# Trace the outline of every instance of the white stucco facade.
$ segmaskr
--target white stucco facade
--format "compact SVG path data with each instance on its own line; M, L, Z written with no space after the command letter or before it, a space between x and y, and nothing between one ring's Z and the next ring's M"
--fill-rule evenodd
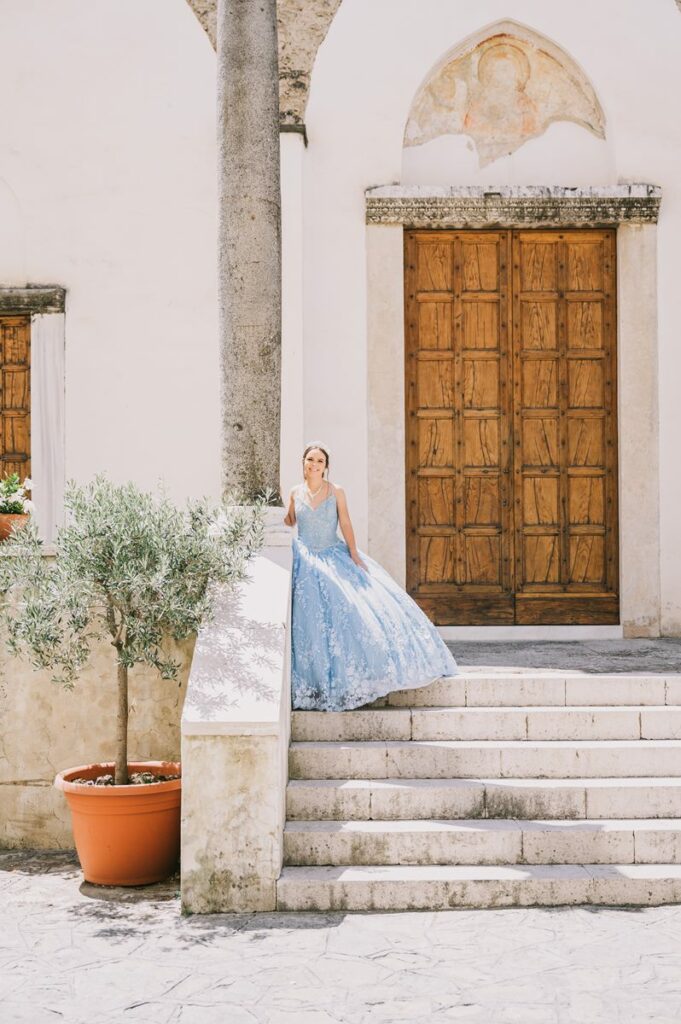
M161 478L174 498L190 492L218 494L218 414L216 282L215 59L210 44L186 4L161 0L99 2L32 0L11 0L3 5L0 38L0 79L4 100L0 149L0 285L56 283L66 288L65 343L65 476L84 480L103 470L116 480L132 479L153 486Z
M396 359L401 346L397 310L370 303L370 281L382 272L398 275L400 252L393 241L372 245L365 219L365 190L376 186L545 185L603 186L645 182L661 186L663 197L658 228L645 228L647 259L657 256L656 267L641 276L647 303L656 296L656 339L649 345L650 318L632 329L626 359L636 361L636 331L645 335L645 352L657 352L658 366L645 364L657 396L656 429L645 423L642 435L659 438L651 459L659 465L659 518L656 563L658 626L664 634L681 634L681 476L678 471L681 413L677 392L681 371L681 185L678 175L681 129L673 104L681 91L681 14L673 0L548 3L543 0L480 0L475 5L442 0L343 0L314 63L306 114L307 148L300 133L281 135L284 269L282 487L295 483L300 444L317 437L332 450L332 478L346 486L360 545L385 556L400 575L405 477L382 477L382 447L402 435L400 396L392 390L386 401L396 420L376 422L369 395L390 380L368 343L377 317L394 325ZM0 37L0 76L5 97L0 157L0 285L57 284L65 288L65 476L85 479L100 471L150 484L163 479L172 497L219 492L219 441L216 246L215 52L185 0L62 0L7 0ZM576 123L559 120L515 150L480 169L476 148L466 134L444 136L404 149L404 131L416 94L445 55L469 38L509 20L555 44L594 90L604 118L604 138ZM378 541L370 532L370 493L379 478L388 522ZM627 438L636 437L636 419L651 411L621 407ZM627 288L636 287L635 268L628 267Z

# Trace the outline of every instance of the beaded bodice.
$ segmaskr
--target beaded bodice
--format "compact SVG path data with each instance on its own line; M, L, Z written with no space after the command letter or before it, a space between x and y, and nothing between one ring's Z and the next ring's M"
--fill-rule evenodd
M295 500L295 509L298 528L298 536L301 542L310 550L320 550L338 543L339 539L337 532L338 520L337 507L335 494L331 493L319 506L313 508L304 502L296 495Z

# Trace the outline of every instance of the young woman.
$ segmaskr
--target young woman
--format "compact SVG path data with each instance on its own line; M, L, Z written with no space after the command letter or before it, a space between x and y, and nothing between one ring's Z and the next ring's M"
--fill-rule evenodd
M347 710L359 707L393 691L423 686L437 677L456 675L456 663L434 627L415 603L376 562L358 551L343 489L328 481L329 455L323 444L308 444L303 454L304 483L291 490L285 524L298 527L298 538L294 541L292 617L292 701L294 709L317 710ZM337 534L339 525L345 542Z

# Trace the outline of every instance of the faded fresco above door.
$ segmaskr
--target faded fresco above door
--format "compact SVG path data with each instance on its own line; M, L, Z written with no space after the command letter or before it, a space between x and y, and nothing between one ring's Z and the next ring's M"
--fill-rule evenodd
M417 146L443 135L468 135L475 144L481 169L500 157L512 154L527 141L544 133L551 123L562 120L579 124L600 138L605 138L605 118L594 91L583 72L567 54L548 40L514 23L504 22L485 34L484 38L474 37L447 54L431 73L415 97L405 130L405 146Z

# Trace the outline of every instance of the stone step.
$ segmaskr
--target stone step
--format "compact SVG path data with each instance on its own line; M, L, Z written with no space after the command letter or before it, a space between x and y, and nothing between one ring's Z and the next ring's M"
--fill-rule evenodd
M543 778L638 777L681 776L681 740L523 741L414 741L340 742L293 742L289 752L289 775L291 779L470 778Z
M681 777L612 779L605 778L543 779L370 779L291 780L287 789L287 817L298 820L358 820L504 818L538 819L549 818L566 820L624 818L681 818Z
M288 821L284 834L284 864L289 865L431 865L435 864L484 865L531 864L681 864L681 819L587 820L580 821L483 819L473 820L417 820L383 821Z
M681 739L681 706L567 706L499 707L444 707L382 708L341 712L319 712L299 711L292 713L292 740L300 742L321 741L450 740L527 740Z
M524 670L517 673L474 672L465 671L459 676L440 679L424 687L391 693L387 699L387 705L393 707L432 707L489 706L493 707L552 706L576 705L581 706L627 706L681 704L681 674L597 674L554 672L536 672Z
M510 906L607 905L634 905L647 906L681 902L681 865L656 864L646 865L560 865L457 866L451 865L411 866L373 866L285 867L277 883L277 908L281 911L353 911L440 910Z

